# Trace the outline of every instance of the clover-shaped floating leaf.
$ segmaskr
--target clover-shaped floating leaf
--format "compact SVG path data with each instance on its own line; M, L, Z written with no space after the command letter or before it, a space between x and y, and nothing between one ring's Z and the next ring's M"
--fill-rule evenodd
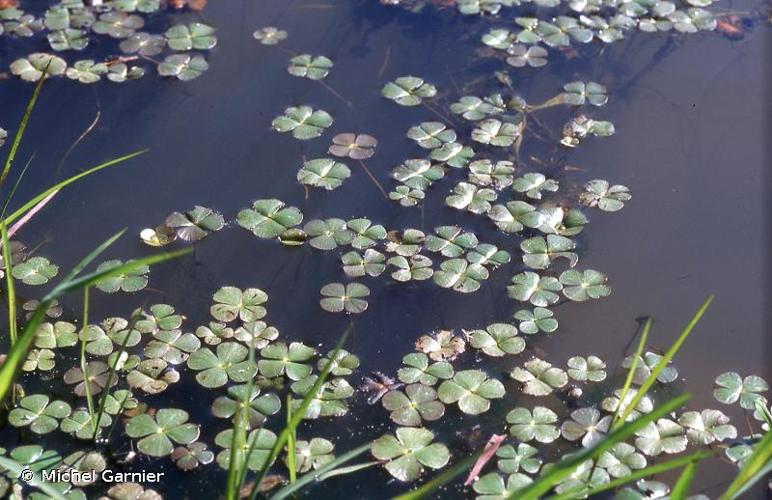
M224 342L216 346L216 354L206 347L192 353L187 361L187 367L200 372L196 376L196 380L203 386L209 388L221 387L227 383L229 379L235 382L244 383L256 373L256 367L247 360L249 350L242 345L234 342Z
M93 471L100 473L107 468L107 463L105 457L100 453L96 451L77 451L64 458L63 463L59 470L66 471L88 472ZM95 477L88 478L88 475L84 474L80 476L73 474L71 481L72 485L80 487L92 484L96 481ZM34 500L41 500L36 495ZM67 498L82 498L80 497L64 497Z
M170 330L180 328L183 320L183 316L175 313L174 308L167 304L155 304L150 307L150 313L143 310L138 310L133 314L140 314L142 318L137 321L135 326L137 330L143 333L156 333L160 330ZM122 319L118 322L121 324L120 328L125 328L128 323Z
M274 45L287 38L287 32L270 26L256 30L253 34L254 38L264 45Z
M121 39L126 38L133 34L136 30L141 29L144 25L144 19L140 16L123 12L108 12L100 15L98 19L91 28L96 34L105 34L113 38L117 38Z
M138 415L130 419L125 426L126 433L133 438L139 438L137 445L139 451L149 456L160 457L170 455L174 449L173 442L180 444L188 444L193 442L198 438L200 431L198 425L187 423L189 416L185 410L164 408L158 410L154 417L147 414Z
M127 381L130 387L140 389L146 393L151 394L158 394L167 389L169 385L179 381L179 374L174 368L170 368L167 362L162 359L148 359L140 362L137 367L127 374Z
M478 123L476 128L472 130L471 136L474 141L493 146L506 147L512 146L515 142L522 134L524 124L522 121L517 124L509 122L501 122L499 119L489 118Z
M424 428L400 427L395 432L396 436L387 434L374 441L371 451L375 459L387 461L384 466L391 475L401 481L411 481L416 479L422 474L424 466L433 469L438 469L444 467L450 459L450 453L447 447L441 443L432 443L434 436L432 432Z
M462 168L466 166L475 153L471 147L465 146L459 143L453 142L455 143L448 143L439 148L433 149L430 156L432 160L443 162L445 165L456 168Z
M163 359L173 365L180 364L188 359L190 353L194 352L201 347L199 339L192 333L187 333L183 334L181 330L163 330L154 335L154 339L147 343L144 349L144 355L148 358L154 359L156 358Z
M326 220L311 220L305 225L303 230L310 237L309 244L313 247L322 250L332 250L336 248L340 245L346 245L352 242L354 235L347 227L346 221L336 218L331 218Z
M509 161L496 161L495 163L490 160L484 159L471 162L468 166L469 170L469 181L474 184L485 187L489 186L498 189L502 189L512 184L515 168L513 163Z
M350 177L351 173L349 168L344 164L328 158L320 158L305 162L297 174L297 180L303 184L323 188L327 190L332 190L341 186L344 181Z
M28 352L26 360L22 363L22 371L29 372L37 370L42 371L51 371L55 366L55 356L54 352L48 349L33 349Z
M62 321L58 321L54 323L47 322L40 325L37 330L34 342L35 347L51 349L75 346L78 340L78 336L75 325L71 323Z
M460 13L464 15L470 15L487 14L494 15L498 14L503 4L509 6L514 3L509 0L458 0L457 6Z
M478 246L479 241L475 234L470 232L464 232L459 226L440 226L435 229L435 234L428 235L426 239L426 246L428 251L441 253L444 256L454 258L461 257L465 250L473 249Z
M343 376L350 375L358 367L360 363L359 359L356 355L352 354L342 348L332 360L332 364L330 372L333 376ZM317 366L320 372L324 370L330 362L335 351L329 351L326 357L321 358L318 362Z
M459 409L464 413L476 415L486 412L490 407L490 400L504 397L505 389L502 383L494 378L490 378L483 372L479 370L465 370L456 373L453 378L442 383L439 387L438 392L440 400L447 404L458 403Z
M633 470L642 469L648 464L644 456L636 452L635 447L626 443L622 442L615 445L609 450L603 452L598 459L597 466L606 469L611 477L618 478L629 476Z
M554 332L558 327L558 323L557 319L553 318L554 313L548 309L540 307L536 307L531 311L523 309L516 312L514 318L520 321L518 326L520 331L525 334L536 334L541 331L548 333Z
M493 205L487 214L500 230L509 233L518 233L524 229L524 227L535 228L540 227L544 222L544 215L533 206L523 201L506 202L506 205Z
M753 454L753 447L746 444L740 444L726 448L724 454L732 463L736 464L738 468L742 468Z
M532 411L526 408L516 408L510 411L506 417L506 421L510 426L509 430L511 435L520 441L529 442L535 440L542 443L550 443L556 440L560 435L560 431L556 426L558 419L557 415L550 409L540 406L535 406Z
M345 415L349 409L345 400L349 398L353 395L354 391L353 387L343 378L335 378L323 384L312 399L306 411L304 419L316 419L322 417L337 417ZM291 387L292 391L301 398L305 398L311 391L318 377L315 374L304 378L293 383ZM297 410L301 403L301 399L296 399L292 401L293 409Z
M24 80L30 82L38 81L45 74L49 76L56 76L64 74L68 63L59 57L44 53L33 53L24 58L15 60L10 66L11 73L18 76Z
M295 468L297 473L305 473L313 469L317 469L332 461L335 457L332 453L334 449L333 443L326 439L322 438L313 438L309 441L303 440L299 440L295 442ZM288 459L285 458L285 465Z
M278 329L267 325L264 321L252 321L243 324L236 329L234 333L235 338L240 341L253 346L257 349L262 349L279 336Z
M258 471L265 465L269 458L272 449L278 437L271 430L261 428L253 430L247 435L242 447L241 452L244 457L244 462L247 468L252 471ZM216 455L216 461L221 468L228 470L232 452L231 447L233 443L233 429L227 429L215 435L215 444L224 449Z
M439 379L445 380L451 378L454 373L452 365L446 361L440 361L430 364L429 358L423 353L410 353L403 358L403 364L406 366L398 370L398 377L401 382L408 384L419 382L424 385L433 385L437 383Z
M311 374L312 367L304 363L311 359L315 353L314 349L299 342L293 342L288 345L283 342L277 342L269 345L261 351L261 358L258 362L258 368L260 373L267 378L273 378L284 374L292 380L300 380Z
M477 500L498 500L517 497L517 492L532 483L534 481L528 476L521 473L515 473L508 475L506 483L500 474L495 472L491 472L480 477L473 484L473 489L478 495L474 498Z
M86 30L68 28L51 32L47 35L47 39L51 48L56 51L75 50L83 50L89 45L89 38ZM92 83L99 80L98 76L95 80L87 79L81 79L81 83ZM108 68L101 62L99 66L100 72L103 66L105 73ZM80 79L70 75L70 70L69 68L66 75L72 79Z
M685 435L685 431L681 425L668 419L659 419L656 423L651 422L636 433L636 447L649 456L657 456L664 452L668 454L680 453L686 449L687 443L687 439Z
M191 23L187 25L182 24L172 26L166 31L165 36L169 47L173 50L179 51L200 50L207 50L211 49L216 45L217 41L214 28L208 25L200 23Z
M174 54L166 57L158 66L158 72L160 76L171 77L175 77L182 81L190 81L200 76L209 69L209 65L205 59L199 55L191 56L187 54Z
M201 465L206 465L210 463L214 460L214 453L208 450L206 443L200 442L194 442L184 446L179 446L174 449L171 455L171 458L179 469L186 471L194 470Z
M557 207L542 207L539 211L539 217L540 224L537 226L540 231L546 234L556 234L564 236L574 236L582 232L584 226L588 221L585 215L577 209Z
M129 12L133 12L137 11L145 13L150 13L158 11L160 7L160 0L114 0L113 5L114 9L118 11Z
M328 58L324 56L313 56L309 54L301 54L291 58L288 70L289 74L298 77L304 77L313 80L320 80L326 77L333 66L333 62Z
M498 468L503 472L507 474L513 474L522 471L532 474L537 473L542 464L542 460L537 456L539 450L525 443L519 443L516 449L511 445L508 444L500 447L495 454L499 459L497 463Z
M465 259L450 259L443 261L440 265L440 269L433 273L433 279L441 288L451 288L457 292L466 293L471 293L477 291L480 287L480 281L489 278L489 271L481 265L468 263Z
M472 347L481 350L489 356L500 357L506 354L518 354L524 351L526 345L524 340L517 335L517 328L512 325L504 323L495 323L490 325L484 330L476 330L465 332Z
M737 437L737 431L735 427L729 424L730 418L718 410L706 409L701 412L694 411L686 412L679 417L678 423L686 428L686 435L689 442L695 445L707 445L716 441L720 442L729 439L733 439Z
M340 257L343 264L343 269L346 275L355 278L367 275L372 276L379 276L386 269L386 256L374 249L368 248L363 255L356 251L351 251Z
M391 273L391 277L398 281L422 281L431 278L434 273L431 259L422 255L415 255L409 258L398 255L389 259L387 263L397 269Z
M23 398L18 402L18 406L8 413L8 422L15 427L22 427L29 426L31 431L36 434L46 434L56 429L59 425L59 421L69 416L71 412L71 407L66 403L62 401L51 401L48 396L40 394L35 394Z
M500 94L495 93L483 99L475 96L464 96L457 102L452 104L450 108L454 114L460 114L466 119L470 121L475 121L502 113L506 110L506 105Z
M219 213L209 208L196 205L192 210L190 210L184 213L174 212L166 218L165 225L175 230L178 237L186 241L198 241L207 236L210 232L214 232L223 228L225 224L223 216Z
M615 134L615 128L612 122L606 121L593 120L584 115L579 115L568 122L563 128L562 133L561 144L567 147L575 147L580 144L581 140L590 135L598 137L607 137Z
M109 368L106 363L99 361L92 361L87 363L86 368L88 375L88 382L90 391L92 395L99 394L108 383L109 376L108 372ZM65 384L76 384L73 391L79 396L84 396L86 393L86 378L83 371L80 367L73 367L65 372L63 377ZM111 385L115 385L118 381L114 377Z
M387 235L386 251L395 253L402 256L409 257L419 253L426 238L422 231L415 229L405 229L401 234L396 231L389 232Z
M608 416L601 417L601 413L596 408L580 408L571 412L571 419L564 422L561 427L561 432L564 438L570 441L576 441L581 439L581 444L586 448L591 447L603 438L606 432L608 432L612 417Z
M597 382L605 380L607 375L605 369L607 364L599 358L591 355L586 358L579 356L571 357L567 362L568 368L567 372L570 378L583 382L588 381Z
M385 239L387 235L385 228L381 225L371 223L373 222L366 218L350 219L346 224L347 228L353 232L355 236L351 242L352 247L360 250L375 246L379 240Z
M558 182L552 179L549 179L541 173L527 173L514 180L513 189L518 192L523 193L529 198L536 199L542 199L542 191L554 192L559 190Z
M454 335L452 331L446 330L441 330L428 335L424 335L417 340L415 345L415 349L426 354L433 360L438 361L444 360L451 361L455 360L457 356L465 351L465 342L461 337Z
M607 103L608 99L607 90L603 85L595 82L586 82L576 81L567 84L563 87L564 91L563 98L566 104L578 106L587 103L597 106L601 106Z
M468 251L466 258L471 264L484 265L490 265L494 268L507 263L510 262L511 258L510 254L504 250L500 250L495 246L487 243L483 243L476 246L475 248Z
M210 312L215 319L227 323L237 319L237 318L246 323L255 321L263 318L266 314L266 310L264 306L268 299L268 295L263 291L257 288L248 288L243 291L237 287L227 286L219 288L213 297L215 304L211 306Z
M766 398L759 393L767 391L769 387L767 383L763 378L753 375L748 376L743 379L737 372L727 372L718 376L714 381L718 387L713 393L716 400L725 404L733 404L739 400L741 407L748 410L755 410L757 401L762 401L762 405L766 405Z
M211 322L206 326L199 326L196 330L196 335L209 345L217 345L225 339L232 338L234 335L234 329L225 325L225 323Z
M492 29L482 36L481 41L486 45L499 50L506 50L511 47L514 38L511 31L507 29Z
M604 211L611 212L615 212L622 209L625 201L629 201L632 198L628 187L621 185L616 185L610 186L607 180L592 180L585 184L585 190L580 196L579 200L582 205L589 207L597 207Z
M12 273L14 278L20 280L25 284L30 285L43 285L58 274L58 266L51 264L47 258L41 257L33 257L13 267Z
M370 289L364 285L357 283L349 283L345 285L341 283L331 283L322 287L320 291L322 298L320 302L321 307L326 311L335 313L344 311L349 314L358 314L363 312L368 308L368 303L363 297L370 296Z
M589 299L596 299L608 296L611 292L610 287L606 284L608 279L606 275L591 269L581 271L570 269L562 273L559 278L560 282L563 286L563 294L571 300L580 302Z
M637 394L637 389L629 389L622 400L622 389L614 390L614 395L603 399L601 404L602 408L608 412L621 414L625 412ZM627 421L631 421L638 417L642 413L648 413L652 411L654 407L652 400L648 396L644 396L638 403L635 409L628 416Z
M509 56L506 61L510 66L521 68L526 66L535 67L541 67L547 64L547 50L539 46L533 46L527 47L520 44L513 44L506 49Z
M276 414L281 409L281 401L277 395L273 393L261 394L259 388L255 387L250 388L246 385L237 385L229 387L227 391L228 396L220 396L213 402L212 409L214 415L220 418L230 418L237 414L239 409L248 408L247 420L249 428L253 428L262 426L268 416Z
M151 57L160 54L166 44L166 39L162 36L143 32L139 32L134 34L122 41L119 46L122 52L126 54L137 54L141 56Z
M101 279L96 283L96 287L100 290L106 293L114 293L120 291L131 293L139 291L145 288L148 283L149 266L143 265L124 273L114 276ZM123 265L123 261L115 259L103 262L97 268L97 272L105 271Z
M514 379L524 384L523 389L524 393L534 396L546 396L552 393L553 389L564 387L568 381L568 375L562 370L553 366L549 363L538 358L534 358L524 364L524 368L516 367L511 371L510 376Z
M476 185L465 182L459 182L454 189L454 194L450 195L446 198L446 204L451 207L461 210L465 209L472 213L479 214L488 212L491 207L491 202L496 200L497 194L494 190L487 188L479 188Z
M546 238L542 236L538 236L526 239L521 242L520 247L523 252L523 261L526 266L535 269L547 269L553 260L557 258L562 257L568 260L569 266L574 267L578 261L578 255L571 251L575 249L575 244L571 239L561 236L552 234L548 234Z
M409 129L407 133L407 137L415 141L421 147L427 149L433 149L441 147L443 144L456 142L457 136L456 132L452 129L447 128L446 125L440 122L422 122L422 123Z
M389 391L382 399L383 407L391 412L390 417L397 425L408 426L420 426L423 421L433 421L438 420L444 415L445 407L438 399L437 391L429 385L417 384L410 384L405 387L403 392L399 390Z
M260 238L279 238L291 228L301 223L303 219L303 215L296 207L285 207L284 202L276 199L266 199L254 201L252 208L244 209L239 212L237 216L238 225L247 229Z
M54 450L46 450L38 445L24 445L16 447L8 453L8 457L20 464L26 464L34 472L53 469L60 465L62 461L62 457ZM3 451L5 455L5 449ZM7 471L3 471L7 474Z
M396 187L393 191L389 193L389 199L399 202L402 207L411 207L416 205L426 197L424 191L417 189L411 189L409 186L401 185Z
M387 83L383 88L381 93L385 97L394 101L403 106L415 106L421 103L424 98L428 98L436 95L437 90L434 86L415 76L406 76L395 79L395 81Z
M511 283L507 288L509 296L516 300L525 302L528 301L532 304L539 307L545 307L553 304L557 302L559 298L557 292L563 289L563 285L555 277L541 277L535 273L528 270L513 277Z
M148 246L157 247L165 246L174 241L177 236L176 232L171 228L165 225L161 225L154 228L146 228L141 231L139 235L141 240Z
M97 414L91 414L86 408L80 408L73 411L70 415L63 419L60 425L61 431L72 435L78 439L87 440L93 440L94 432L94 425L97 418ZM101 416L98 426L100 430L112 424L112 418L106 413Z
M107 79L113 82L118 83L136 79L143 77L145 73L143 67L135 66L129 67L123 63L117 63L109 66L108 69Z
M662 356L652 352L645 352L642 358L638 358L638 362L633 377L633 384L642 385L661 361ZM658 374L657 379L661 384L669 383L675 381L678 376L677 370L671 366L667 366ZM626 356L622 363L622 368L631 368L633 362L634 356Z
M399 165L392 171L392 176L398 181L413 189L424 191L432 184L436 181L444 177L444 171L440 165L432 165L429 160L421 159L410 159Z
M107 499L112 500L126 500L130 499L153 500L162 500L163 497L156 491L150 488L144 488L141 484L132 482L123 482L111 486L107 491Z
M306 140L318 137L333 123L333 119L325 110L314 110L309 106L300 106L285 108L284 115L276 118L272 121L272 127L277 131L282 133L291 132L294 138L301 140Z

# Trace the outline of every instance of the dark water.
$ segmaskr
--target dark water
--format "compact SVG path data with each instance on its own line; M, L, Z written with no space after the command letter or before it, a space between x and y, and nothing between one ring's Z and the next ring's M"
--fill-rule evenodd
M437 118L424 107L402 108L379 96L384 82L413 73L435 84L441 92L433 102L444 111L461 95L485 95L498 88L491 72L502 68L501 60L479 56L480 38L491 22L431 9L416 15L362 0L330 2L211 2L200 18L218 29L219 43L209 56L211 70L189 84L160 80L151 74L136 83L83 86L59 78L46 83L21 155L37 154L17 197L24 200L59 178L118 155L146 147L151 150L139 159L86 180L60 194L21 234L22 240L66 269L116 230L128 226L128 235L110 249L107 257L124 259L153 253L135 237L140 229L161 223L168 213L201 204L217 209L231 219L255 199L276 197L304 211L305 219L366 216L390 229L458 224L503 248L517 248L484 218L444 207L444 196L457 180L458 172L429 189L424 209L405 209L383 198L356 162L349 161L353 176L337 191L305 193L294 177L304 158L324 157L330 136L344 132L369 133L380 139L376 155L366 163L386 187L393 186L388 172L401 160L425 154L403 135L411 125ZM589 303L560 305L555 311L561 325L557 334L529 339L529 351L561 365L574 354L597 354L613 367L621 358L637 328L636 318L651 315L656 319L650 347L666 349L708 293L716 293L715 302L676 360L683 386L694 395L689 409L718 408L732 416L742 435L745 431L741 414L712 400L713 378L726 370L769 375L766 217L768 85L761 61L768 59L769 43L763 25L736 43L713 33L685 36L633 34L588 59L551 55L546 68L513 73L515 89L530 102L542 102L574 79L602 81L609 88L610 103L592 116L614 121L618 133L611 138L588 140L574 151L558 150L571 170L553 172L565 187L599 177L631 187L634 199L619 213L588 212L591 222L579 238L580 267L607 272L614 290L609 298ZM196 255L152 268L151 289L136 295L93 293L93 316L128 315L137 306L167 301L187 316L188 331L207 321L211 294L222 285L257 286L270 294L267 320L286 338L330 348L348 324L348 318L323 312L318 305L320 286L342 278L338 252L321 253L308 246L291 250L235 227L214 234L196 247ZM504 287L521 266L517 262L494 271L478 293L467 295L437 288L433 283L398 285L383 277L364 280L372 291L369 310L355 319L355 331L348 347L362 358L362 371L394 372L419 335L439 328L468 329L508 320L519 305L507 298ZM340 452L389 428L385 411L367 406L358 395L348 418L310 424L300 437L341 435L336 447ZM342 99L317 82L287 76L288 53L253 41L251 31L272 24L288 31L287 50L328 55L336 65L325 81ZM204 392L182 369L186 380L148 402L188 409L207 443L228 424L210 414L207 406L218 394ZM329 111L336 120L322 138L304 142L270 130L270 123L286 106L304 104ZM378 469L323 484L310 495L380 498L403 490ZM480 422L498 429L508 409L520 404L560 407L558 400L510 395L481 419L445 418L440 430L457 456L464 452L453 432ZM219 491L225 475L213 466L198 474L177 473L162 489L171 499ZM0 118L7 129L20 116L31 86L12 78L0 83ZM704 467L696 484L710 492L732 475L732 466ZM532 139L523 148L526 168L541 169L527 158L548 156L553 149ZM62 156L99 111L98 125L59 167ZM567 115L550 109L539 116L550 129L558 130ZM167 459L152 461L135 462L134 468L173 470ZM513 360L484 365L501 379ZM77 317L81 299L71 296L64 302L69 315ZM469 125L456 123L455 128L468 144ZM0 44L0 57L7 61L12 49ZM6 429L4 441L16 438Z

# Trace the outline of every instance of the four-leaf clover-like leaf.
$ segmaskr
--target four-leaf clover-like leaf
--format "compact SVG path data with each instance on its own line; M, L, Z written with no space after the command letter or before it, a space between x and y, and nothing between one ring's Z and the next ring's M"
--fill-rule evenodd
M394 435L387 434L374 441L371 452L376 459L387 461L384 466L389 473L400 481L411 481L418 478L422 474L424 466L434 469L438 469L444 467L450 459L450 453L447 447L441 443L432 443L434 436L432 432L423 428L399 427Z
M369 288L364 285L357 283L349 283L345 285L341 283L331 283L322 287L320 291L322 298L320 302L321 307L326 311L335 313L344 311L349 314L356 314L364 312L368 306L368 302L363 298L369 296L370 292Z
M524 384L523 389L524 393L534 396L545 396L551 394L553 389L562 387L566 385L568 381L568 375L562 370L553 366L549 363L538 358L534 358L524 364L524 368L518 367L514 368L510 374L512 378Z
M419 426L424 421L434 421L440 419L444 414L445 408L442 402L438 401L437 391L429 385L417 384L410 384L405 387L403 392L399 390L389 391L382 399L382 403L385 409L391 412L390 417L397 425L408 426Z
M274 119L271 126L277 131L282 133L291 132L294 138L301 140L306 140L315 138L320 136L333 122L332 116L324 110L314 110L309 106L298 106L285 109L284 114Z
M490 378L483 372L479 370L465 370L456 373L453 378L442 383L439 388L438 392L440 400L447 404L458 403L459 408L462 412L473 415L477 415L486 412L490 407L490 400L504 397L505 389L502 383L494 378Z
M713 393L716 400L725 404L733 404L739 400L741 407L748 410L755 410L757 401L764 401L762 405L766 405L766 398L758 393L768 391L768 384L763 378L753 375L748 376L743 379L737 372L727 372L718 376L714 381L718 387Z
M146 414L140 414L128 420L125 426L126 433L133 438L138 438L137 447L140 452L153 457L162 457L172 454L174 447L173 442L184 445L192 443L198 438L200 431L198 426L188 422L189 414L183 410L178 409L162 408L153 416Z

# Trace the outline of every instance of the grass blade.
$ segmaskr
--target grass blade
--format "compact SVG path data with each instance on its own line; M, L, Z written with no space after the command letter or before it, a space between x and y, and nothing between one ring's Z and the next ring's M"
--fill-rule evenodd
M688 336L702 317L714 298L711 294L698 310L676 340L662 357L656 366L638 390L635 396L622 413L619 420L626 421L629 416L656 381L661 372L672 360ZM622 401L620 399L620 407Z
M333 367L335 359L342 348L352 329L352 325L350 325L343 334L332 353L328 357L330 360L320 373L313 386L308 392L297 409L293 414L289 422L279 435L265 463L257 475L251 496L252 500L256 498L258 491L258 486L265 476L268 470L278 456L281 450L304 417L308 407L319 391ZM247 456L251 456L251 447Z
M49 497L55 500L67 500L67 498L49 484L36 478L31 481L27 482L28 485L38 489ZM8 476L16 478L20 476L22 472L27 466L5 457L0 456L0 466L9 472Z
M13 264L9 244L8 230L6 224L0 220L0 231L2 238L2 253L6 276L8 315L10 342L11 346L16 343L17 335L17 321L16 298L13 274Z
M303 475L297 481L282 488L268 498L272 500L281 500L291 495L297 491L313 482L322 481L327 478L325 476L347 462L368 451L372 446L371 442L360 446L341 455L334 460L328 463L316 470Z
M587 460L596 457L632 435L649 423L655 421L680 407L691 397L687 394L682 394L656 408L651 412L621 426L592 447L581 450L570 457L559 462L527 487L512 494L509 498L520 500L537 500L552 489L555 485L573 473L579 464Z
M728 488L720 497L721 500L729 500L737 498L759 480L763 478L772 471L772 431L768 431L755 447L753 452Z
M715 455L715 452L702 450L682 457L676 458L647 467L643 469L637 470L626 476L583 490L582 487L562 492L562 493L549 498L552 500L568 500L576 498L577 493L586 493L588 497L631 483L639 479L643 479L691 464Z
M246 441L249 411L251 407L249 399L253 388L253 376L247 382L246 389L241 399L236 415L234 415L228 473L226 481L226 500L237 500L241 498L241 491L246 473L248 459L251 455L254 444L254 440L246 447ZM250 341L249 350L249 366L255 366L255 348L254 343ZM248 448L248 453L244 453L244 448Z
M437 476L431 480L425 483L419 488L393 498L393 500L417 500L425 497L433 493L438 489L462 474L473 465L483 451L478 451Z
M619 418L619 412L622 406L622 402L626 400L627 393L628 393L633 381L635 372L641 359L642 353L646 343L651 327L652 322L649 318L645 324L640 339L624 384L619 399L620 402L615 410L612 420L611 429L615 428Z
M295 451L296 433L294 429L290 432L287 444L287 465L289 472L289 477L290 485L296 481L296 460ZM291 403L292 401L291 394L287 394L286 401L286 409L287 420L286 424L289 426L292 420L292 412Z
M5 221L6 225L10 225L48 196L64 187L101 170L120 163L138 156L147 152L148 150L144 149L107 161L62 181L50 187L31 199L18 209L5 217Z
M29 120L41 90L46 77L45 71L38 81L31 97L27 104L26 108L14 137L12 144L4 165L0 178L0 185L1 187L10 171L23 136L24 136Z
M687 498L696 470L697 462L693 461L686 466L679 477L672 490L670 496L670 500L684 500Z

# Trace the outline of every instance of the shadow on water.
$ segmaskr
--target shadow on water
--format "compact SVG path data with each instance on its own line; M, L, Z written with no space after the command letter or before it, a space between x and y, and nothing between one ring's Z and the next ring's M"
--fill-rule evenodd
M125 152L147 147L151 150L140 159L87 180L62 194L22 232L22 239L65 269L117 228L128 227L131 235L161 222L169 212L203 204L232 217L255 199L276 197L303 210L305 219L366 216L388 228L416 227L429 231L437 225L460 224L485 240L505 248L512 243L481 218L444 207L448 181L430 189L424 209L404 209L384 198L356 163L349 162L353 176L334 193L306 192L294 178L302 160L324 156L331 135L344 132L368 133L380 139L377 152L366 164L386 187L393 185L388 173L400 160L424 154L403 134L412 124L438 118L424 107L402 108L378 96L384 82L406 74L417 74L439 87L436 109L443 109L464 94L486 95L497 87L491 73L502 68L501 60L477 55L488 22L432 9L415 15L365 0L332 2L212 2L200 18L218 28L219 42L210 59L211 68L203 77L184 85L150 76L124 85L76 85L61 79L47 82L21 154L37 156L17 196L22 200L59 177ZM769 353L763 349L765 331L764 158L769 110L761 61L768 46L760 29L736 44L711 33L684 37L636 34L599 52L592 60L559 56L544 68L513 73L513 86L530 102L539 102L557 93L565 82L576 79L600 81L609 87L610 103L593 115L616 123L616 136L588 141L575 151L564 152L556 175L568 185L599 177L630 187L635 198L618 214L589 213L592 222L578 240L582 265L608 273L615 291L609 298L591 303L565 303L555 309L561 325L559 333L529 342L529 348L562 365L569 356L595 354L613 364L618 363L636 330L635 318L649 314L656 319L650 346L665 349L707 294L716 293L716 302L676 360L683 386L694 394L693 408L716 407L711 395L714 377L727 370L763 374ZM151 289L138 295L93 295L92 316L127 315L137 306L166 301L188 316L189 330L206 323L212 293L223 284L260 287L270 295L268 321L287 338L330 348L346 326L347 318L322 312L318 304L320 286L340 279L339 252L321 253L307 246L290 250L234 227L211 236L197 246L195 256L153 268ZM518 308L503 290L521 265L515 262L494 271L478 293L464 296L426 283L403 285L376 278L365 281L372 291L369 310L357 318L349 349L360 356L364 371L394 372L419 335L439 328L470 329L509 319ZM287 52L258 44L250 37L253 30L270 24L288 30L287 50L328 55L336 64L325 85L286 75ZM343 451L388 429L387 414L356 396L352 415L329 423L313 423L314 435L337 435L336 448ZM301 142L270 130L270 120L295 103L329 110L336 120L322 139ZM378 469L318 486L313 497L381 498L402 490ZM191 376L168 392L147 401L188 408L208 443L227 423L212 416ZM224 483L224 473L186 474L167 469L173 480L163 485L168 498L180 498L186 492L218 492ZM455 452L464 449L454 430L480 422L497 428L513 405L535 402L515 394L480 419L455 419L443 431ZM13 78L4 82L0 102L4 125L20 114L31 87ZM150 254L135 237L126 237L109 251L110 259ZM709 487L730 477L732 468L703 468L698 484ZM100 110L98 125L56 171L62 156ZM525 142L523 158L544 158L554 152L537 141ZM558 130L565 116L547 111L543 116L548 128ZM72 317L78 317L79 297L70 297L64 304ZM513 362L486 365L503 378ZM128 467L153 469L159 462L140 460ZM558 400L537 402L558 408ZM7 428L2 439L15 439ZM526 159L526 169L540 166ZM458 133L468 135L466 123Z

